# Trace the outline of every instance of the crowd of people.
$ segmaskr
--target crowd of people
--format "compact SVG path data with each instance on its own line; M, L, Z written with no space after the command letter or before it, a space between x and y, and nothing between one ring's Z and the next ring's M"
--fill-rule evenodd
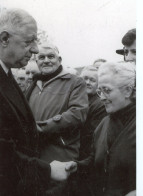
M123 49L116 50L116 53L124 56L120 62L109 62L104 59L96 59L92 65L84 67L80 72L73 69L66 69L62 64L62 59L58 48L52 43L45 42L37 45L37 24L34 18L30 14L23 10L19 9L10 9L1 14L0 19L0 160L0 196L111 196L136 196L136 70L135 66L136 62L136 29L132 29L127 32L122 39ZM30 60L33 55L35 57Z

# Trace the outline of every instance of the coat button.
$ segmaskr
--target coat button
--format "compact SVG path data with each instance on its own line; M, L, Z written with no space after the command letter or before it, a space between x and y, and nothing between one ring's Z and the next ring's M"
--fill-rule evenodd
M60 121L61 119L61 115L55 115L57 116L53 117L53 120L56 121Z
M103 187L102 191L103 189L103 191L104 193L106 188L104 187Z
M109 155L109 150L107 150L107 154Z
M107 173L107 171L108 170L104 169L104 172Z

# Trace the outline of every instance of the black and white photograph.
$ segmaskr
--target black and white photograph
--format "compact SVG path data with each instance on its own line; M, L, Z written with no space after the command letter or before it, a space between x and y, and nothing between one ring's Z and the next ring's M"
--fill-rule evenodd
M0 7L0 196L137 196L142 196L143 188L142 183L143 169L142 150L143 146L142 121L143 96L142 87L142 71L139 66L143 64L142 53L142 37L143 33L142 26L142 4L140 0L23 0L0 0ZM137 39L138 55L136 55L136 28L138 35Z

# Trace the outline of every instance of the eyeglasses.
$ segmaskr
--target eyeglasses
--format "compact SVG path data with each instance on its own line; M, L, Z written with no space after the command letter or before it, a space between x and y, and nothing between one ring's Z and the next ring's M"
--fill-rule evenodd
M98 96L101 98L102 93L103 93L105 97L109 97L111 92L112 92L112 89L110 89L106 87L102 89L97 89L96 91Z

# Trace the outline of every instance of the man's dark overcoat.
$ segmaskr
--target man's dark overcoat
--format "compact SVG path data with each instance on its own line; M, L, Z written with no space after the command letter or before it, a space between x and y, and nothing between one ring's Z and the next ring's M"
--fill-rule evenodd
M16 82L12 76L8 77L0 65L0 161L0 196L17 196L27 195L26 191L30 191L30 196L35 196L37 191L35 186L39 181L41 175L49 177L50 169L49 164L45 171L44 167L44 163L37 159L38 155L37 149L38 137L36 129L36 125L31 111L28 105L26 100Z

